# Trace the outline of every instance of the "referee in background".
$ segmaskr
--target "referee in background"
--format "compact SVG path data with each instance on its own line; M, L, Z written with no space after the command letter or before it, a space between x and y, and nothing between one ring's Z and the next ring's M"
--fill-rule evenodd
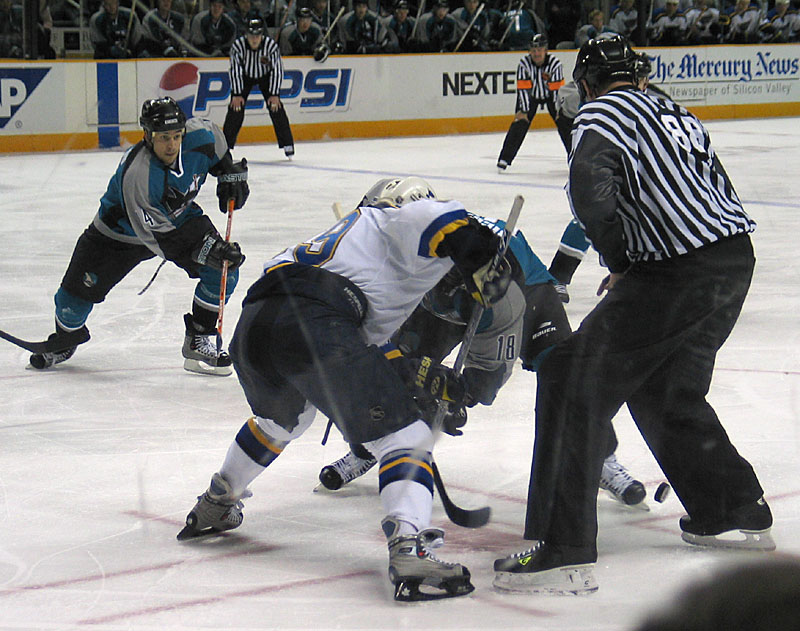
M548 53L548 40L545 34L537 34L532 37L529 53L519 61L517 72L517 96L515 117L506 134L497 165L498 170L502 172L511 164L522 144L537 111L542 105L546 106L551 117L555 122L557 117L556 100L558 91L564 84L563 66L559 60ZM569 129L565 135L558 129L566 149L569 147Z
M540 541L532 550L495 561L495 586L519 586L539 591L542 585L575 592L597 590L591 570L597 558L597 489L610 422L624 403L687 513L680 521L683 540L696 545L774 550L771 514L752 466L735 450L707 398L717 352L733 329L747 295L755 262L750 236L756 224L745 212L701 122L678 103L642 92L636 85L636 55L622 36L587 42L579 51L573 76L585 100L574 123L568 194L574 215L610 271L597 293L608 292L576 331L553 349L538 371L535 445L524 538ZM570 573L577 583L565 583Z
M294 156L294 142L287 114L280 100L280 89L283 78L283 63L277 43L265 33L265 25L262 17L254 17L247 20L245 34L234 41L231 47L230 58L231 101L228 108L223 126L223 130L229 149L233 149L244 119L246 101L254 85L258 85L266 101L268 110L277 138L278 146L283 149L287 157Z

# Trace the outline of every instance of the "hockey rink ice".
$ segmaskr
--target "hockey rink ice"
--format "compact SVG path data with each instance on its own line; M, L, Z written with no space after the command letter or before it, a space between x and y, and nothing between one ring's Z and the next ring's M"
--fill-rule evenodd
M753 236L758 261L753 285L737 327L719 355L710 398L738 450L755 466L774 515L775 554L698 549L681 541L678 520L684 511L673 493L662 505L651 498L663 476L626 411L614 421L620 440L618 458L647 486L649 511L626 508L603 493L598 496L600 557L595 569L600 591L585 597L503 594L492 588L494 559L530 546L521 538L533 439L535 376L518 367L492 407L472 408L463 437L441 436L434 453L452 501L466 508L491 505L494 517L485 528L470 531L451 524L435 497L433 523L446 530L446 545L436 552L441 559L465 563L477 589L465 598L402 605L392 600L375 469L337 493L313 493L320 468L345 454L346 447L334 428L326 446L320 445L327 420L323 416L252 485L242 528L221 536L179 544L175 537L197 495L204 491L249 410L235 377L201 376L182 370L183 315L190 307L194 282L172 264L164 267L146 294L138 295L159 264L155 259L138 266L90 316L91 338L70 361L44 372L27 369L28 353L0 339L0 630L392 629L467 629L630 630L647 614L671 602L678 590L729 565L774 554L800 556L800 268L797 257L800 211L797 190L800 119L708 122L713 143L758 228ZM233 237L246 253L240 283L224 314L225 339L229 341L246 288L259 277L262 262L283 248L312 237L333 224L332 202L352 207L375 180L397 174L426 177L441 198L456 198L472 211L505 218L516 193L526 198L519 225L537 254L548 265L570 214L563 188L567 175L565 155L555 130L530 131L515 163L502 175L494 168L504 134L298 143L292 162L274 144L241 146L234 153L249 160L250 199L233 220ZM53 298L77 238L92 219L122 151L0 156L0 328L27 340L44 340L53 328ZM572 283L567 311L575 328L596 302L595 289L605 274L591 250ZM223 234L226 219L218 210L213 177L197 199Z

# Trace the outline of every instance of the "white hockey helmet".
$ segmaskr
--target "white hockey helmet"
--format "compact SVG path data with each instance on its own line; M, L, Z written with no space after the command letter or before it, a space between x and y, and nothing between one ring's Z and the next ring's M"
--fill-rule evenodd
M360 202L358 206L390 206L399 207L414 201L422 199L436 199L436 194L427 182L420 177L411 176L403 178L385 178L378 181L369 189Z

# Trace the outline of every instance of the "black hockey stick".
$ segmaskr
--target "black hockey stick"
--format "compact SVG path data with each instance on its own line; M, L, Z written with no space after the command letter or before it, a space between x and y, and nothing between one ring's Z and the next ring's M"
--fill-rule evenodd
M432 460L431 464L435 486L442 502L446 514L451 521L455 524L465 528L479 528L485 525L489 522L491 515L491 508L488 506L473 510L461 508L452 502L447 493L436 463Z
M477 509L470 510L461 508L453 503L446 494L443 482L434 461L432 466L436 488L440 495L445 512L452 522L463 527L472 528L478 528L488 523L491 515L491 508L487 506ZM525 199L518 194L515 198L505 226L505 237L490 265L490 270L498 268L506 254ZM456 373L461 373L467 354L484 311L483 305L477 303L474 307L460 346L453 368ZM439 431L441 427L448 408L447 402L441 401L432 425L435 431Z
M4 331L0 330L0 338L4 339L34 354L61 352L71 347L84 343L90 339L89 330L84 327L75 331L62 333L48 340L37 342L26 341L16 337Z

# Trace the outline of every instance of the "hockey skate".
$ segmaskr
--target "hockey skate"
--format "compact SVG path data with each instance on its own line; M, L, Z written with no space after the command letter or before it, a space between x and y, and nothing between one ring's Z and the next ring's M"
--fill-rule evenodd
M507 161L501 159L497 161L497 165L498 173L502 173L506 170L509 165Z
M241 500L253 495L248 489L241 497L233 497L229 483L219 473L215 473L212 478L210 486L199 498L196 504L186 517L186 526L177 534L177 539L181 541L201 536L238 528L243 521L243 504Z
M57 331L48 337L47 342L48 347L54 347L60 350L48 351L40 353L35 353L31 355L29 361L32 368L39 370L47 369L57 364L65 362L73 356L76 350L78 344L84 343L90 339L88 329L84 326L74 331L67 331L60 328L57 324ZM75 345L64 346L71 342ZM60 346L58 341L62 341Z
M295 150L293 145L286 145L284 148L284 152L286 157L291 160L295 153Z
M398 535L399 524L394 518L386 517L381 525L387 537L390 560L389 577L395 587L394 600L408 602L443 599L466 595L474 590L468 569L460 564L441 561L431 553L429 549L443 546L444 531L433 528L425 529L415 534Z
M367 459L362 458L357 455L351 450L346 455L332 463L322 468L319 474L319 479L322 487L331 491L339 489L346 484L361 476L371 469L377 462L375 458L371 456Z
M716 520L694 520L687 514L680 519L683 541L695 545L712 547L772 551L776 546L770 532L773 521L770 509L763 497L755 502L733 510L725 518Z
M190 314L185 314L184 319L186 330L182 351L184 362L184 369L194 373L222 376L229 376L232 372L232 361L228 353L217 348L215 331L205 331L198 328Z
M618 462L616 456L613 454L605 459L599 485L600 489L607 491L613 498L625 505L647 509L647 505L643 503L646 496L646 489L641 482L633 478L625 467Z
M557 282L554 287L559 298L563 304L569 303L570 299L566 283Z
M592 571L597 554L586 548L558 545L537 541L533 548L494 561L495 578L493 584L498 590L523 593L538 593L560 595L582 595L597 591L598 585Z

